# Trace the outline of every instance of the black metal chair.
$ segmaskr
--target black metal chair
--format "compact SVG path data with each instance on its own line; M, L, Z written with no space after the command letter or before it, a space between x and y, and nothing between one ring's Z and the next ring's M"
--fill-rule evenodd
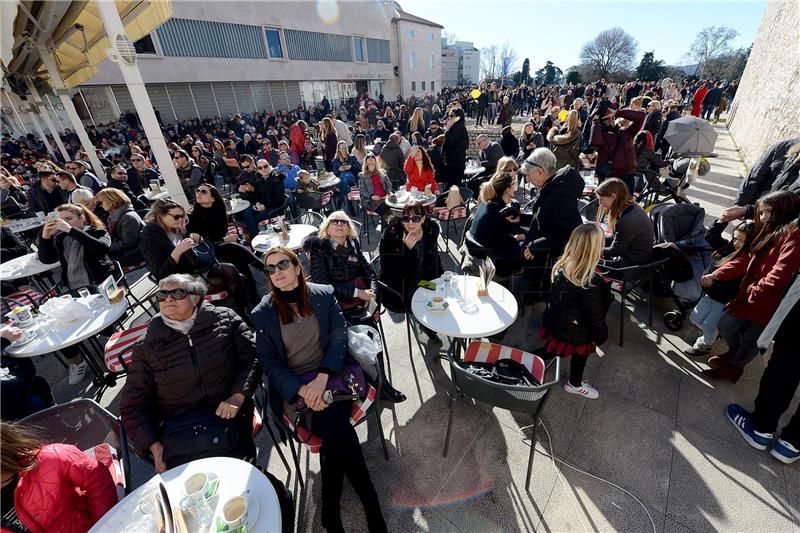
M124 494L129 494L132 490L127 436L119 418L108 411L93 400L85 398L81 398L40 411L22 420L25 425L36 427L40 435L50 442L71 444L84 451L104 443L110 445L116 450L124 485Z
M128 302L129 309L132 313L136 307L140 307L151 319L156 315L152 310L152 306L147 305L151 300L157 291L157 284L142 298L137 297L133 292L132 287L129 283L119 262L113 261L113 273L117 286L125 289L125 297Z
M306 211L294 219L287 221L287 223L292 224L305 224L314 226L319 228L325 218L319 213L315 211Z
M494 406L517 412L531 413L533 420L533 436L531 442L525 488L529 489L535 450L535 437L540 415L546 403L553 386L560 381L560 358L553 359L548 366L540 357L527 353L522 353L522 363L541 384L533 386L524 386L510 385L486 379L467 370L454 359L452 352L448 351L448 359L450 364L452 384L450 393L448 421L443 452L445 458L448 452L456 399L458 395L468 396L478 401ZM499 345L474 341L467 347L462 362L497 362L489 358L487 352L495 350ZM548 381L544 381L549 367L555 366L554 376ZM501 359L503 350L511 351L510 347L500 346L499 355L497 359Z

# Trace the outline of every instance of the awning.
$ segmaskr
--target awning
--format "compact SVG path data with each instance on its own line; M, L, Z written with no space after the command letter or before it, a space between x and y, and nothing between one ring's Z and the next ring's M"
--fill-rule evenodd
M108 58L106 50L111 47L96 5L97 0L81 1L62 1L24 0L17 4L16 18L13 24L13 43L11 53L7 50L5 37L3 41L2 57L4 70L9 77L20 80L31 73L39 81L45 81L49 76L40 61L38 46L52 44L58 67L67 86L74 87L84 83L96 74L96 66ZM152 32L173 15L171 0L98 0L115 2L129 39L134 42ZM4 4L2 30L9 27Z

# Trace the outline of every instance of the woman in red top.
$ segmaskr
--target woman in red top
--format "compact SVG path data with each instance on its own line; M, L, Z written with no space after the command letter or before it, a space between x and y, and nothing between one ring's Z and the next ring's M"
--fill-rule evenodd
M432 193L438 194L438 186L434 178L434 169L428 154L420 146L413 146L404 165L404 170L408 180L405 187L408 192L414 186L421 192L425 190L426 186L430 185Z
M728 352L709 358L708 363L712 368L703 372L706 377L736 382L742 374L745 367L758 353L757 340L777 309L787 289L800 268L800 231L797 220L800 209L800 196L788 191L782 191L769 194L759 199L756 205L759 228L751 248L752 257L738 293L727 306L718 326L719 333L727 342Z
M43 445L34 434L20 425L0 422L0 453L2 464L2 533L28 531L33 533L58 531L72 533L86 532L112 507L117 503L116 489L108 467L71 445L63 444Z

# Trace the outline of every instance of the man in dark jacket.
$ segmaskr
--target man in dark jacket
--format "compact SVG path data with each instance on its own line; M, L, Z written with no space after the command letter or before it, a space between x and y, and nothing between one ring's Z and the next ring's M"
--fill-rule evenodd
M550 288L550 273L552 265L561 254L574 228L581 224L582 220L579 212L575 186L569 178L569 171L559 175L560 179L555 179L556 157L548 148L537 148L526 160L521 169L525 174L528 182L539 189L539 193L531 205L529 214L521 214L520 225L529 228L523 247L524 270L522 279L515 283L515 290L525 304L546 298Z
M741 183L738 195L734 202L736 206L752 205L762 196L771 190L773 184L783 168L788 153L791 147L800 143L800 136L782 141L771 146L756 162L751 168L746 178Z
M255 184L248 182L240 183L239 188L242 198L250 202L250 206L243 213L242 218L250 234L255 237L259 232L258 223L281 214L286 200L284 189L285 174L273 169L265 159L259 159L256 163L258 179Z
M154 170L145 166L145 158L140 154L133 154L130 159L132 167L127 170L128 178L127 183L133 193L137 196L143 194L143 189L150 186L151 181L155 180L159 180L159 174Z
M610 177L616 177L625 182L631 192L635 191L636 154L633 143L635 135L640 131L645 120L645 112L626 109L616 111L610 108L610 102L603 101L598 107L594 117L589 141L591 146L597 151L597 171L601 180ZM615 124L615 118L620 118L630 121L629 125L622 127ZM607 169L608 175L602 175L601 169Z
M29 210L33 213L41 212L48 213L52 211L58 206L65 202L65 196L61 189L57 186L56 175L50 171L39 172L39 179L32 183L27 193Z
M405 161L402 149L400 146L401 137L400 133L396 132L390 135L389 140L382 149L380 155L383 165L395 190L405 183L405 178L403 170Z
M191 202L194 198L194 191L202 181L204 176L202 168L195 164L186 151L180 149L175 152L174 159L177 173L187 199Z
M131 201L132 206L136 211L148 208L132 191L127 182L128 180L128 174L124 167L119 164L111 169L108 175L108 182L105 186L119 190L125 194Z
M459 107L454 107L449 111L447 125L444 142L442 148L442 155L445 166L446 173L445 177L446 185L448 189L453 185L460 186L464 179L464 172L466 165L466 152L469 146L469 137L465 123L465 117L463 109Z
M480 165L484 167L485 171L478 176L488 177L492 176L495 173L499 160L505 155L502 147L496 142L491 141L486 135L480 134L475 141L479 149L478 153L478 157L480 161Z
M78 184L91 189L96 194L103 186L102 182L92 173L88 171L87 163L79 160L75 160L65 165L66 170L72 173Z
M709 90L705 95L702 101L702 105L701 118L709 120L714 110L718 104L721 96L723 92L722 87L722 83L719 82Z

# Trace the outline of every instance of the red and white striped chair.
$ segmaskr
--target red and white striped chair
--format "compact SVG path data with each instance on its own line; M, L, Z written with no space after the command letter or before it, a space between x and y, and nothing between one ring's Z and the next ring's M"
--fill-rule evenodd
M320 199L320 207L323 212L329 213L333 211L333 202L332 204L334 193L331 189L326 191L322 192Z
M451 226L456 227L456 221L460 219L466 219L470 213L469 205L472 199L473 193L469 188L463 187L459 188L462 200L461 204L450 208L444 207L433 207L432 212L433 218L446 223L445 242L446 250L449 250L449 245Z
M121 461L117 450L111 445L107 443L102 443L84 451L84 453L106 467L110 473L115 486L118 501L121 501L126 495L126 480Z
M228 299L229 295L228 291L219 291L221 292L206 294L204 300L215 305L215 302L219 302Z
M560 381L560 358L555 358L554 363L549 365L538 356L518 349L494 343L473 341L468 346L462 360L456 361L451 350L448 354L451 371L452 384L450 400L450 411L443 452L443 456L447 456L450 440L456 398L460 395L464 395L487 404L517 412L530 413L533 417L533 438L531 444L525 489L529 488L534 455L536 430L541 412L545 405L553 386ZM491 380L470 371L469 363L481 363L494 364L505 359L515 361L525 367L537 383L532 385L511 385ZM546 382L549 366L555 366L554 377Z
M112 334L109 338L104 348L104 360L106 368L111 372L117 374L126 373L130 365L134 346L145 337L150 322Z

